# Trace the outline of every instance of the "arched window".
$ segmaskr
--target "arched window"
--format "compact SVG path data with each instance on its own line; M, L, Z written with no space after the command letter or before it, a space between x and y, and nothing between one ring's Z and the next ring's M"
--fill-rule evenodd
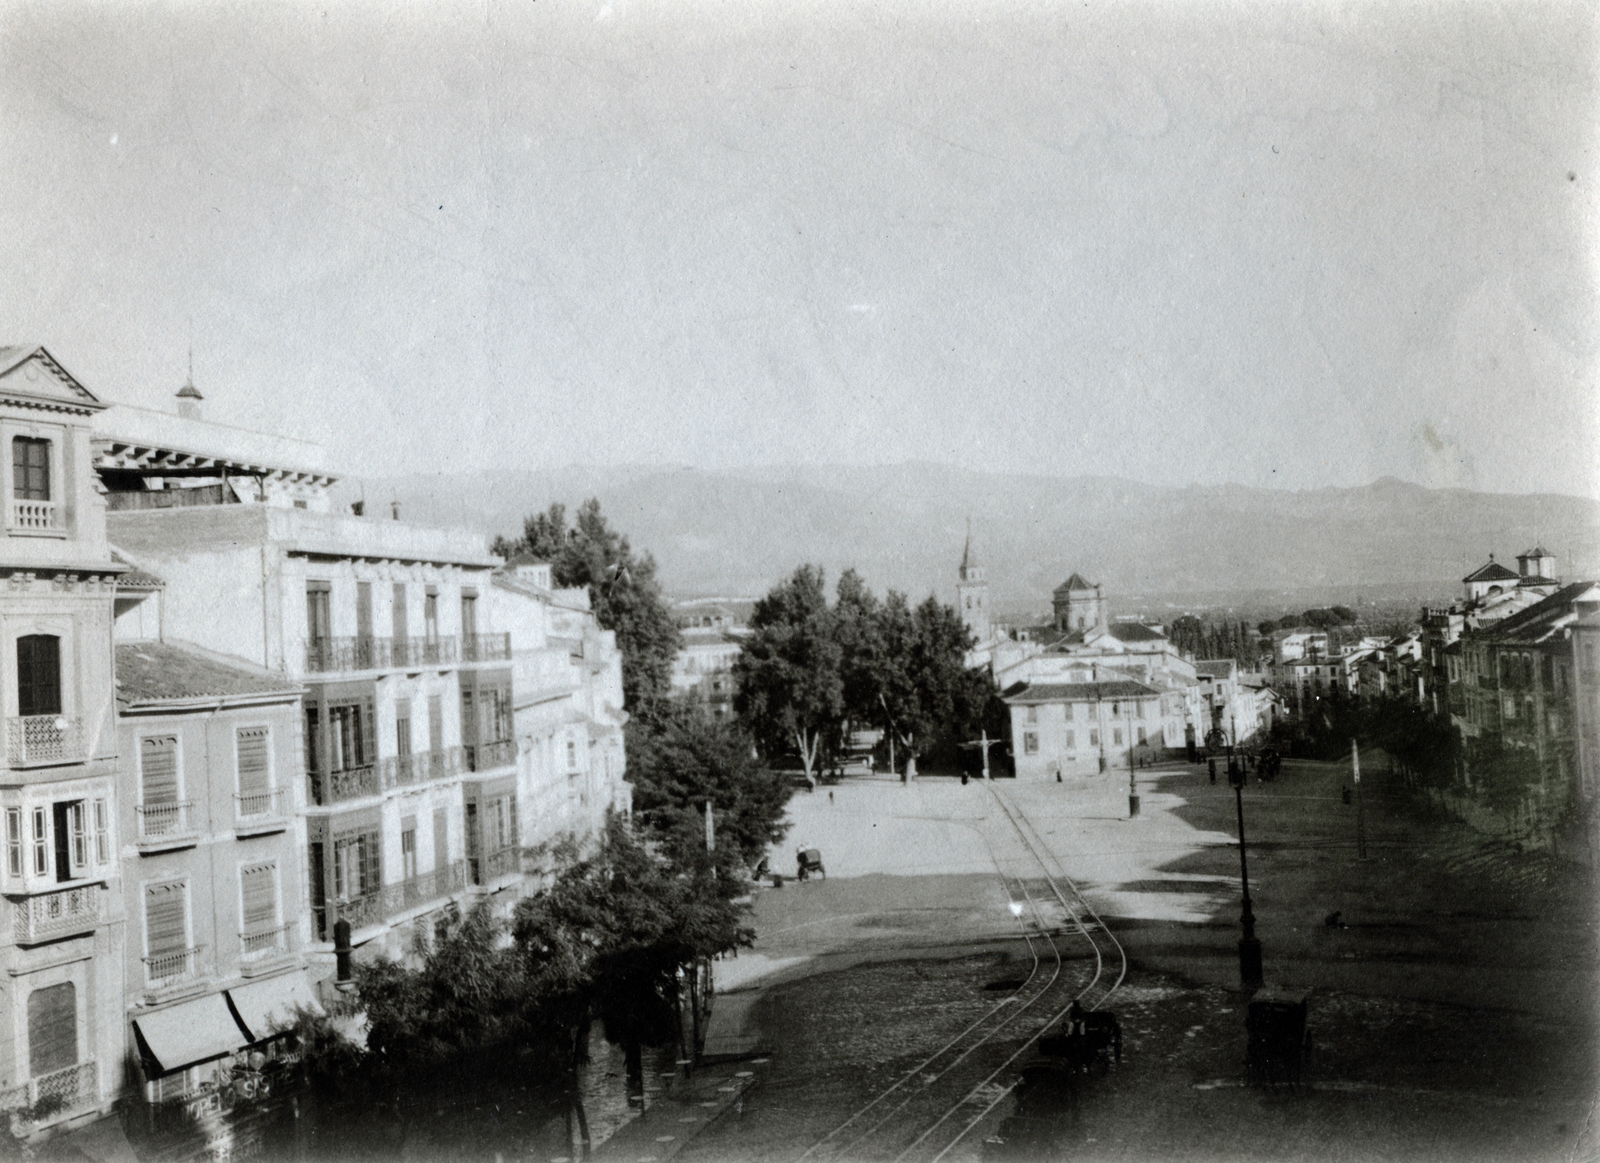
M61 714L62 709L60 686L60 651L59 638L53 635L28 635L17 638L17 653L18 714L23 717Z

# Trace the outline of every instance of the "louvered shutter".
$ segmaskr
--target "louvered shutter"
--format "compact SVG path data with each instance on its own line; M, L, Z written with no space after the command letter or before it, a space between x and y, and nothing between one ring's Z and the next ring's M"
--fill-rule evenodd
M268 727L253 727L238 729L236 740L239 793L244 796L257 795L266 792L269 788L268 751Z
M358 746L359 762L362 766L376 763L376 741L374 701L370 696L362 700L361 711L361 731Z
M442 870L448 865L448 838L447 809L438 807L434 812L433 821L433 846L435 870Z
M78 1057L75 985L69 981L34 991L28 997L28 1029L30 1074L36 1079L57 1070L76 1065Z
M141 763L142 803L146 805L178 803L177 760L177 737L149 737L141 739Z
M363 834L360 839L360 881L361 895L366 896L378 893L381 887L381 872L379 854L380 837L378 832L374 831Z
M512 847L520 847L520 839L517 818L517 800L515 795L507 796L507 807L509 819L509 835L507 843Z
M147 954L151 959L180 953L188 949L186 914L186 887L180 884L151 885L146 892L145 910Z
M17 638L18 714L24 717L48 715L59 715L61 711L59 638L51 635L29 635Z
M266 933L277 927L277 899L275 865L250 866L241 870L241 880L243 915L243 930L246 935L256 935Z

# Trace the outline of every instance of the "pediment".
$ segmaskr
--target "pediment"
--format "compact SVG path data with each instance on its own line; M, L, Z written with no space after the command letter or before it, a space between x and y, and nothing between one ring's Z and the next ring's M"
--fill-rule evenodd
M0 346L0 395L23 403L47 407L66 407L71 410L98 410L106 406L74 377L43 346Z

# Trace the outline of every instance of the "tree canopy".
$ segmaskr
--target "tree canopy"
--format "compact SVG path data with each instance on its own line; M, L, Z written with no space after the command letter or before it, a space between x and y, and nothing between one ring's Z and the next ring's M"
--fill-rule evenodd
M624 703L632 714L649 718L656 714L670 694L671 666L682 641L677 625L663 598L652 555L635 555L627 538L610 528L597 499L591 498L580 505L574 525L568 526L565 506L553 503L547 511L527 516L520 539L496 538L491 550L507 558L523 552L552 564L552 579L558 587L587 587L598 625L615 632L623 660Z

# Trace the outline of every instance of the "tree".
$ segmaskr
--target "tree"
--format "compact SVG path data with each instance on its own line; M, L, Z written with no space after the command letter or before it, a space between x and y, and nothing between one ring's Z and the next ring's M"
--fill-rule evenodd
M788 790L783 779L753 759L751 740L737 720L715 720L700 703L675 699L651 725L630 722L626 730L635 819L649 828L678 863L688 865L694 851L703 847L705 802L712 801L716 814L717 865L730 873L741 873L759 864L769 845L782 839Z
M882 625L886 648L880 694L881 724L908 753L908 772L914 773L916 757L929 746L941 731L962 739L972 733L980 723L993 685L986 671L967 670L964 659L974 640L956 611L931 596L913 610L908 609L904 595L891 591L884 605Z
M816 786L815 768L822 742L838 733L843 713L843 688L840 673L841 651L834 632L834 617L826 602L822 569L807 564L757 602L750 618L750 631L734 669L736 688L735 707L769 757L796 749L809 784Z
M837 585L834 615L835 636L840 648L840 673L845 714L853 721L865 723L877 722L880 718L879 701L886 658L886 645L883 633L884 608L853 568L842 573Z
M552 563L552 578L557 586L587 588L598 625L615 632L623 660L624 703L636 717L653 718L670 694L671 668L682 639L675 621L663 598L652 555L635 556L627 538L610 529L597 499L591 498L580 507L574 527L567 528L565 506L553 503L547 511L525 518L523 536L516 543L497 538L493 551L507 557L523 551Z

